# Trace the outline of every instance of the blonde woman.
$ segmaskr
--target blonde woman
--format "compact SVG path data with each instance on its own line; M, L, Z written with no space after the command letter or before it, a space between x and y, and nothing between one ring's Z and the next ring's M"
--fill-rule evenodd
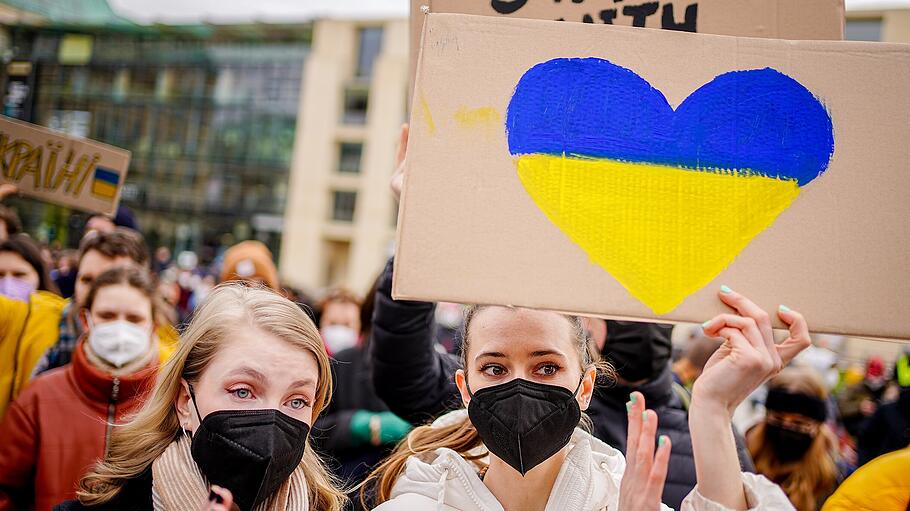
M326 405L332 390L329 362L317 329L301 309L288 300L268 290L231 283L217 287L201 305L183 335L178 350L165 366L147 403L134 419L114 433L107 459L81 480L76 500L57 506L58 510L159 510L174 511L208 509L340 511L345 500L307 440L311 425Z
M363 498L380 511L599 511L603 510L650 511L661 509L661 496L673 442L668 437L655 438L658 416L646 407L643 394L634 391L627 406L629 413L628 444L626 457L577 426L592 397L597 376L597 360L589 354L587 339L579 319L552 312L515 308L485 306L470 308L465 318L462 369L457 371L454 379L466 409L449 413L431 425L414 429L387 460L374 471ZM809 344L808 327L800 314L782 306L777 316L790 327L790 339L775 345L769 315L743 296L724 286L718 297L736 313L722 314L703 324L706 334L725 338L725 342L710 359L693 390L689 419L698 484L682 502L683 511L764 511L793 509L782 491L766 478L741 472L730 420L733 408Z
M816 511L835 490L844 477L836 452L837 439L826 423L828 394L823 381L812 368L796 367L787 369L770 381L768 395L765 405L767 411L765 419L747 433L747 444L758 472L780 485L798 511Z

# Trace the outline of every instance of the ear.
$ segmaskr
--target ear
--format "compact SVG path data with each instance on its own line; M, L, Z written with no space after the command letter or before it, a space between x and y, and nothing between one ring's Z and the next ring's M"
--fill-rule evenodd
M194 430L195 417L192 411L193 404L190 402L191 398L189 391L188 383L181 377L180 386L177 395L175 405L180 426L185 429L190 431Z
M466 375L463 369L458 369L455 374L455 382L461 396L462 402L466 408L470 402L471 398L470 393L468 390L468 385Z
M578 393L576 397L581 411L586 411L588 408L593 395L597 376L596 368L592 366L587 369L584 374L581 381Z
M88 331L89 327L88 320L90 312L85 308L81 308L78 317L79 322L83 332Z

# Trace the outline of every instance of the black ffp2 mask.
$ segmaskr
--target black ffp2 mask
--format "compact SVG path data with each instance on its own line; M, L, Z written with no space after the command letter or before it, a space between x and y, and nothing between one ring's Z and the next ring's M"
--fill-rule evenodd
M765 423L765 435L779 461L786 463L797 461L803 458L813 443L814 437L808 433L796 431L773 424Z
M469 418L489 451L504 461L523 475L556 453L568 443L574 430L581 418L581 412L574 393L561 386L542 384L516 378L506 383L484 388L472 394L468 409Z
M265 500L286 481L299 465L302 459L310 426L274 409L256 410L223 410L210 413L204 419L200 419L200 425L192 435L191 454L198 467L210 483L226 488L232 492L234 500L242 511L249 511ZM194 407L199 415L191 387Z

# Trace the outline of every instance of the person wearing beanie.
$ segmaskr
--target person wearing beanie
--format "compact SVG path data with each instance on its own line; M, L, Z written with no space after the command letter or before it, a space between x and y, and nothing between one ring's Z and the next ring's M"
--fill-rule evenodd
M276 291L280 290L277 269L272 259L272 255L268 248L262 242L254 240L247 240L233 246L225 252L221 276L221 281L235 281L258 282Z

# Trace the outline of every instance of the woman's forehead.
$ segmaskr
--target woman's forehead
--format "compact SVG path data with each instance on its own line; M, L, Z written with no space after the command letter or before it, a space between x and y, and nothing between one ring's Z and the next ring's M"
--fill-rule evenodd
M0 252L0 266L7 267L24 267L31 268L31 265L19 254L15 252L5 251Z
M220 374L225 374L243 366L249 366L263 373L291 378L307 376L317 378L319 372L315 355L308 349L285 341L272 334L246 326L234 330L224 338L212 362L212 367Z
M572 351L575 338L574 327L565 316L552 312L518 308L496 307L485 307L476 313L470 325L469 334L469 349L476 353L481 349L485 350L494 349L499 352L539 351L548 349L562 352L567 355Z
M114 284L101 287L96 292L92 307L93 311L99 308L141 312L146 314L150 313L151 299L141 291L127 284Z

